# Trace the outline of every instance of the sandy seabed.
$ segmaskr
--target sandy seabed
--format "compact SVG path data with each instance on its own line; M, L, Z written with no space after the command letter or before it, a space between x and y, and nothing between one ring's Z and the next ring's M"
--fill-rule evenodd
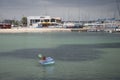
M0 33L28 33L41 32L67 32L65 31L70 32L71 30L72 29L59 28L12 28L10 29L0 29Z

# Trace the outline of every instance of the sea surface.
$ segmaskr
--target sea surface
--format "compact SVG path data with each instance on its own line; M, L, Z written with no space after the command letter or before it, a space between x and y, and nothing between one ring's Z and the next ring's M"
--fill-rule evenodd
M0 80L120 80L120 33L114 33L94 32L47 32L45 33L0 33ZM55 59L55 65L43 66L39 63L39 58L36 56L39 54L43 54L41 55L49 56Z

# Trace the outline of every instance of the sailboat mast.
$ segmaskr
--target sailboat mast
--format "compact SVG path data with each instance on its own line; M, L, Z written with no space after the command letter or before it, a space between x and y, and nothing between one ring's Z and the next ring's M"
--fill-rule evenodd
M119 16L120 19L120 11L119 0L116 0L117 8Z
M80 7L79 9L78 12L79 10L78 15L78 20L80 25Z

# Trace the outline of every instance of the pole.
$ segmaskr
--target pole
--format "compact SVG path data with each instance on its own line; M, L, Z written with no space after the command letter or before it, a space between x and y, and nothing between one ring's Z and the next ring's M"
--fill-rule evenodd
M119 4L119 0L116 0L117 8L119 16L120 19L120 9Z

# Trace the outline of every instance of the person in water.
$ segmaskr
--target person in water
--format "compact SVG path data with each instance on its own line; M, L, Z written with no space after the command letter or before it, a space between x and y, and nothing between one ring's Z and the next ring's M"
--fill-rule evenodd
M44 56L43 55L42 60L46 60L46 57Z

